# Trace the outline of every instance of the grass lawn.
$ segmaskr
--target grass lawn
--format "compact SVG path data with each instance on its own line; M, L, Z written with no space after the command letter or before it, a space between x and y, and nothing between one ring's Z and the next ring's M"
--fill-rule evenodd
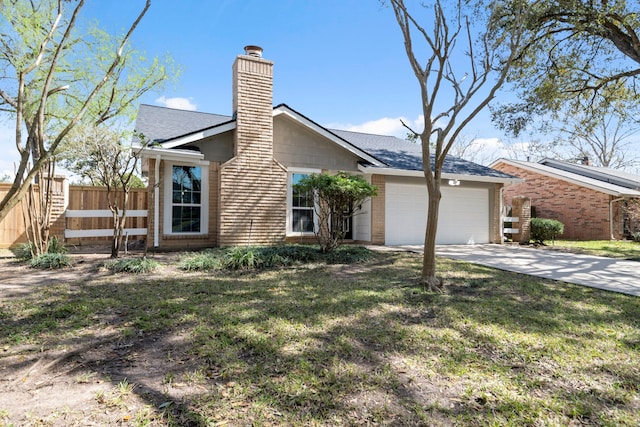
M600 256L640 261L640 242L607 240L595 241L579 241L557 240L552 245L553 247L564 248L582 253Z
M0 299L0 377L16 377L15 383L0 383L0 394L13 392L11 387L24 386L23 372L33 373L49 366L51 388L66 375L75 386L93 387L91 403L80 409L67 402L48 414L27 414L20 424L35 425L43 419L51 425L83 424L112 413L123 425L321 425L566 426L570 425L637 426L640 422L640 298L525 276L440 258L438 267L447 287L442 294L426 293L417 285L421 256L405 253L383 253L364 263L344 266L319 264L253 272L184 273L170 265L157 275L103 275L77 282L67 281L41 287L25 295ZM0 406L0 425L20 418L13 403ZM61 358L40 362L47 353L64 354Z

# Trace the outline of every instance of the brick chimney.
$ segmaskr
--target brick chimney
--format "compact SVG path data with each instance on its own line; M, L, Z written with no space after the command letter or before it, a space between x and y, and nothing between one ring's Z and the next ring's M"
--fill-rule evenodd
M235 139L235 156L243 157L248 156L254 161L258 160L269 161L273 155L273 122L272 118L273 62L262 58L262 48L255 46L245 46L245 55L239 55L233 65L233 113L236 118L237 129Z
M284 240L286 233L286 169L273 159L273 108L272 101L273 79L273 62L262 58L262 48L255 46L245 46L245 54L237 56L233 66L233 114L236 121L236 127L234 135L234 157L223 165L220 170L219 227L218 241L221 246L278 243Z

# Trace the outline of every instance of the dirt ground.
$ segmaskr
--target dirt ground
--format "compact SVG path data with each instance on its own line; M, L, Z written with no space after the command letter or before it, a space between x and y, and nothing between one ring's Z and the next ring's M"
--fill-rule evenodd
M172 413L180 413L180 403L185 397L202 391L200 385L177 382L166 383L161 367L169 355L182 366L184 373L191 369L189 357L183 354L184 331L177 331L159 336L133 336L124 340L114 332L119 321L118 312L91 326L93 339L63 342L59 341L49 347L43 348L27 345L4 346L0 351L0 426L68 426L123 425L165 425L166 419L162 420L158 408L172 409ZM70 269L52 270L36 270L17 263L11 258L0 258L0 320L3 303L26 296L35 289L54 283L69 283L72 290L74 285L108 276L113 280L136 280L135 275L116 275L100 267L108 258L108 254L78 253L73 255L77 266ZM182 273L167 264L175 254L161 254L154 257L164 265L156 274L163 277ZM132 384L137 389L134 394L131 389Z

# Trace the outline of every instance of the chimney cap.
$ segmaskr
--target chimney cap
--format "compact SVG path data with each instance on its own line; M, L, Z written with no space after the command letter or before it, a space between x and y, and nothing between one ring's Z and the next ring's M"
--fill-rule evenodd
M244 47L245 53L245 54L249 56L260 57L261 59L263 50L260 46L254 45L248 45Z

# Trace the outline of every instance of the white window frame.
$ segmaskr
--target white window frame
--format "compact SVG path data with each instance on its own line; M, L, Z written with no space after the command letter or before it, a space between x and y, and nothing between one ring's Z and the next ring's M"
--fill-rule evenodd
M293 231L293 174L319 174L323 171L321 169L301 168L289 168L287 176L287 201L286 232L287 236L314 236L316 232L301 232ZM314 230L318 230L319 226L318 221L317 208L314 201Z
M204 235L208 234L209 202L209 161L188 162L172 161L165 161L164 170L164 209L163 234L177 236L185 236ZM178 166L201 167L201 199L200 203L201 213L200 221L201 227L199 232L172 232L172 221L173 205L172 197L173 191L172 170L174 166Z

